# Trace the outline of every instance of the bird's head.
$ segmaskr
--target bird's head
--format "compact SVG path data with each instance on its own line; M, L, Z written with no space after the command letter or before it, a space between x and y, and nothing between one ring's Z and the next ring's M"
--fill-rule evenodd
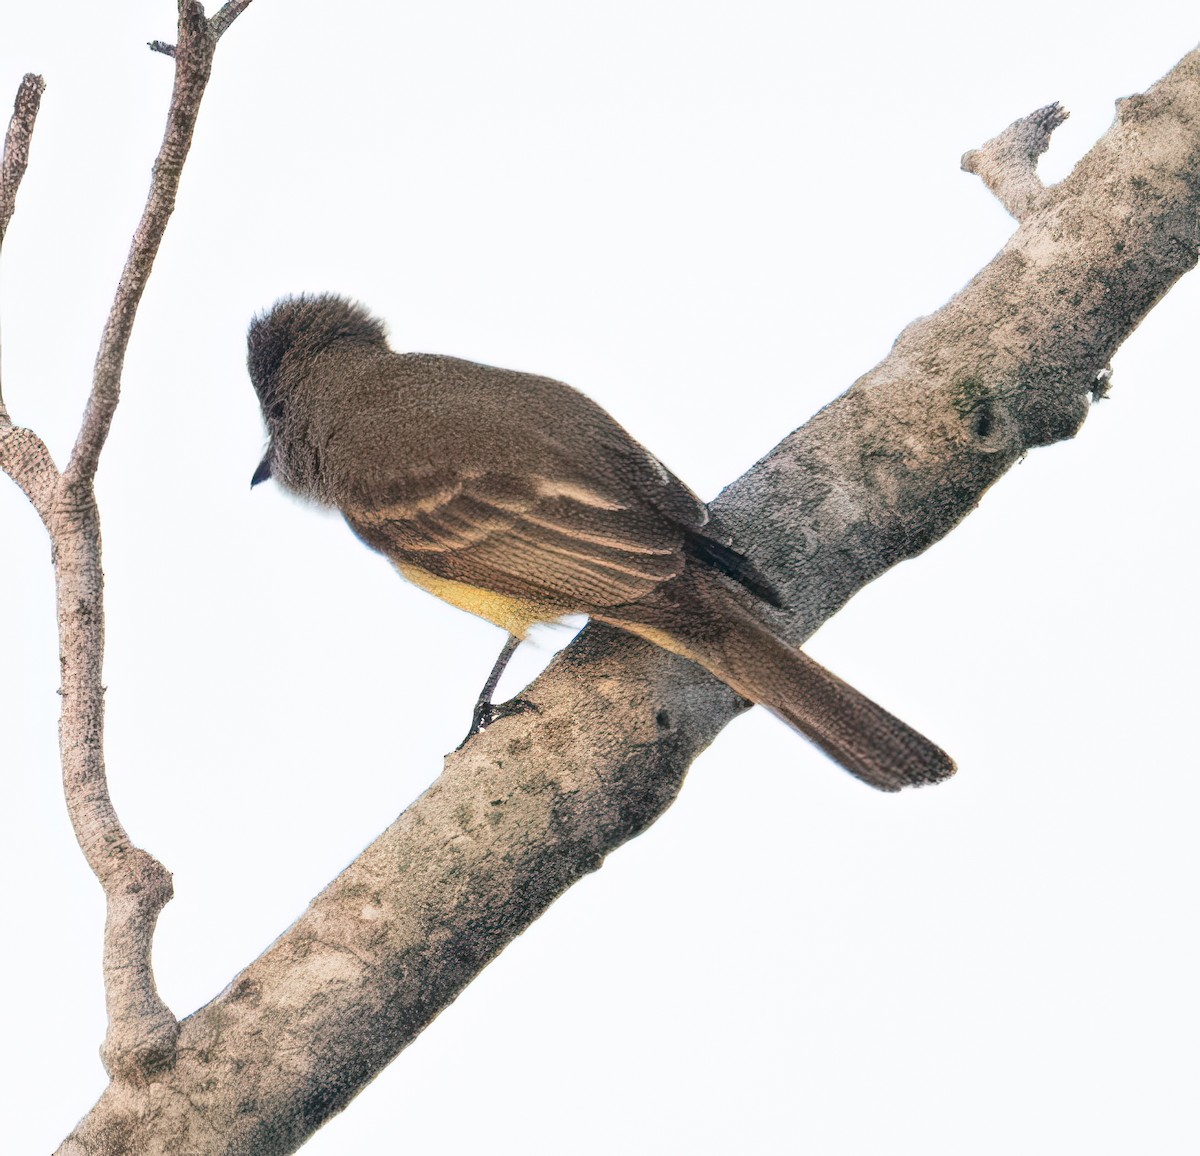
M347 341L388 351L385 326L358 303L333 294L287 296L251 321L247 337L247 368L260 402L268 437L267 451L251 479L252 487L274 476L295 490L317 497L310 468L311 448L306 445L310 423L307 413L313 399L307 396L315 363L337 343Z

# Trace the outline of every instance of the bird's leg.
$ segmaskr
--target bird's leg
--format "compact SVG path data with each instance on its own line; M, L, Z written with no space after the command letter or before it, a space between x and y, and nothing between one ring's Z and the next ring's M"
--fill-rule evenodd
M512 656L522 640L517 636L510 633L479 695L475 709L475 729L481 729L493 720L486 717L487 712L494 708L491 700L498 683Z
M533 709L532 704L523 699L516 698L499 705L492 703L492 696L509 661L522 641L518 636L510 634L507 639L483 687L475 705L471 726L460 747L472 737L500 718Z

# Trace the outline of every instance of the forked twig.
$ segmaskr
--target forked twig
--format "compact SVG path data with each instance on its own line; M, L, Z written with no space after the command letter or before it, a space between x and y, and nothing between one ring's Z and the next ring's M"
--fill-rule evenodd
M79 436L67 467L60 474L40 438L13 425L0 401L0 467L22 487L47 525L54 547L62 675L61 754L66 803L79 845L106 893L106 911L103 958L108 1030L101 1052L111 1078L141 1085L174 1063L179 1024L158 995L149 957L157 915L172 896L171 875L155 858L132 844L109 797L104 761L102 676L104 613L99 520L92 482L119 397L123 365L137 309L173 208L218 38L251 0L231 1L210 22L196 0L180 0L174 84L164 137L153 168L150 191L105 326ZM43 85L40 78L27 76L20 87L0 169L0 240L12 213L16 190L28 162L29 143Z

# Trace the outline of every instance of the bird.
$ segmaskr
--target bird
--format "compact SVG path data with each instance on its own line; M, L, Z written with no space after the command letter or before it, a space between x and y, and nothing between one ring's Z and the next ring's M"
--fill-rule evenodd
M580 614L636 635L702 666L743 698L772 710L862 781L885 792L944 780L956 770L942 749L788 643L771 620L781 601L773 585L712 517L705 503L593 400L561 381L442 355L392 351L384 323L355 301L329 293L283 297L252 320L247 333L247 368L262 409L268 445L250 485L271 479L305 500L340 511L352 532L417 586L504 629L509 637L476 705L468 737L507 712L491 700L505 663L533 625Z

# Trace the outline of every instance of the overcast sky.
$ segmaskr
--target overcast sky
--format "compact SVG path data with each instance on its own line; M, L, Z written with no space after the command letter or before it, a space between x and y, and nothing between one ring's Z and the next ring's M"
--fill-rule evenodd
M246 322L284 292L333 290L356 296L389 322L393 344L556 376L588 392L707 499L881 358L907 322L938 307L1000 249L1015 225L958 159L1018 117L1057 98L1072 111L1041 168L1057 180L1111 123L1114 98L1146 88L1196 44L1195 5L1176 3L851 3L445 0L437 4L257 0L222 42L175 213L130 345L122 402L98 477L108 585L108 756L111 791L130 834L174 871L176 898L161 918L154 959L163 996L181 1016L208 1001L302 911L310 898L432 780L463 732L501 633L406 586L334 518L250 483L263 432L243 363ZM1195 442L1200 281L1191 274L1155 310L1115 359L1113 390L1073 442L1032 452L947 539L865 589L810 642L811 653L951 751L961 770L947 786L890 797L873 794L760 709L736 721L695 765L677 804L522 936L304 1152L818 1154L1193 1153L1199 1149L1196 775ZM31 162L5 246L0 304L5 400L65 461L77 427L95 349L162 131L172 64L143 45L173 36L173 3L10 3L0 38L0 102L31 69L47 79ZM102 1090L101 893L73 841L58 787L53 592L45 533L16 487L0 478L0 766L3 903L0 1146L16 1154L50 1151ZM548 630L521 654L505 691L516 691L569 635Z

